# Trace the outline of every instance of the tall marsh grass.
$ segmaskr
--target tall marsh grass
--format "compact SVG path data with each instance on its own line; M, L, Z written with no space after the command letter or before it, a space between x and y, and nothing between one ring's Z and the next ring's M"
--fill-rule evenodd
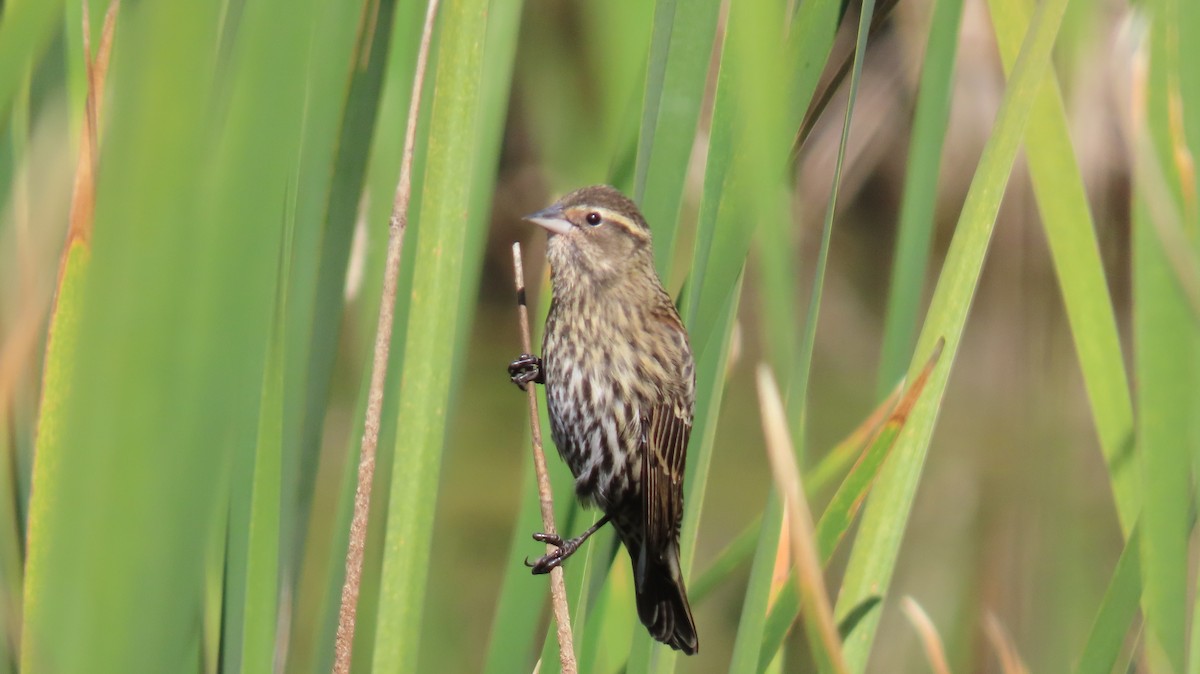
M1200 69L1200 5L1191 1L907 0L896 2L443 0L438 14L417 125L412 200L401 265L354 649L354 672L551 672L559 662L545 583L520 562L541 549L528 535L541 529L522 401L503 371L519 350L508 249L522 240L535 327L549 305L542 236L517 220L572 187L605 181L636 197L653 227L658 271L677 300L697 359L697 415L688 458L682 548L703 648L685 659L651 641L635 617L629 563L609 531L600 533L564 569L580 672L1005 671L1196 672L1200 658L1193 544L1200 447ZM173 2L9 0L0 11L0 673L330 671L387 238L425 4L390 0L177 0ZM574 503L567 468L549 459L558 530L575 533L595 520Z

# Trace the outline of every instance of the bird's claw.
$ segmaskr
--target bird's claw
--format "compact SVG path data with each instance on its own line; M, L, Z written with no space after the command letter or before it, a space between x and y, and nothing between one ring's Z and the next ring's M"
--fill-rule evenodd
M531 563L527 557L525 560L525 565L531 568L532 575L538 575L547 574L555 568L560 566L565 559L556 548L554 552L543 556Z
M527 557L524 564L532 569L532 574L539 575L548 573L553 569L560 566L579 546L579 542L574 539L565 540L555 534L539 533L534 533L533 538L538 541L555 546L554 550L549 552L531 563Z
M529 382L544 383L544 375L541 359L530 354L523 354L509 364L508 369L511 381L517 385L522 391L526 391L526 386Z

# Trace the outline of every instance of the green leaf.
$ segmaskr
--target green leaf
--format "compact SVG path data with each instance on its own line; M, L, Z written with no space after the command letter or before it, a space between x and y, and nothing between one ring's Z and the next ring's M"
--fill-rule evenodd
M1087 197L1068 131L1065 108L1058 82L1051 70L1045 77L1034 100L1032 116L1025 134L1025 145L1033 187L1061 289L1102 452L1108 464L1121 530L1127 534L1140 508L1137 463L1132 454L1133 411L1113 306L1104 272ZM1004 66L1010 72L1032 12L1031 2L993 2L989 3Z
M21 534L21 523L17 508L19 500L15 487L17 483L13 468L16 464L14 443L10 442L10 428L7 411L0 411L0 604L6 609L0 613L0 634L15 634L20 622L24 570L22 565ZM15 674L20 655L17 644L13 644L11 639L0 639L0 673Z
M1196 448L1200 446L1200 427L1196 414L1200 400L1200 331L1180 273L1188 270L1173 264L1173 256L1183 252L1193 266L1198 229L1193 212L1178 219L1164 214L1185 213L1190 180L1181 173L1178 157L1183 141L1176 132L1173 109L1178 97L1174 42L1177 22L1172 3L1158 3L1148 33L1148 72L1144 100L1137 100L1144 126L1135 130L1133 257L1133 327L1138 417L1136 440L1141 462L1143 493L1141 563L1148 660L1155 671L1184 672L1186 644L1189 520L1191 474L1185 467L1194 465ZM1165 235L1174 231L1178 240Z
M1140 553L1140 537L1134 528L1117 563L1083 651L1073 670L1077 674L1087 674L1099 672L1112 672L1123 648L1126 636L1136 617L1141 594Z
M417 226L420 230L414 267L396 426L398 430L387 511L377 631L387 637L374 642L373 671L412 671L416 668L438 478L453 374L447 377L445 363L454 363L462 314L450 308L462 298L462 287L477 261L464 258L473 238L483 235L482 218L466 209L475 191L490 189L490 183L463 179L464 174L475 178L475 163L495 154L499 146L479 150L485 114L502 114L503 110L483 110L480 106L485 51L480 35L488 35L487 3L477 0L447 0L438 19L440 43L432 98L424 177L414 191L423 193Z
M726 580L745 562L753 558L759 533L762 526L762 519L760 514L754 518L716 557L702 573L697 574L688 587L691 605L701 605L718 585Z
M889 286L882 350L877 383L877 395L884 395L903 374L911 355L918 328L919 310L926 279L930 244L932 240L941 156L949 118L963 0L935 0L923 59L899 218L897 239Z
M1164 651L1170 667L1183 672L1186 616L1188 518L1190 474L1184 467L1191 463L1187 450L1194 445L1195 389L1197 378L1197 346L1194 317L1172 271L1161 241L1153 229L1143 195L1134 202L1134 334L1139 420L1136 437L1143 467L1143 526L1142 565L1145 589L1144 603L1149 637Z
M0 120L7 119L14 99L17 95L31 68L47 47L63 11L63 2L59 0L18 0L6 4L0 18Z
M254 450L276 268L277 230L268 224L282 221L285 192L299 148L309 37L313 27L310 3L261 3L245 9L225 76L217 87L214 59L196 58L215 51L219 6L204 2L176 2L169 6L147 5L122 17L113 69L112 109L99 170L92 258L78 341L89 356L78 360L63 409L62 461L45 494L71 494L72 505L51 500L29 541L41 568L28 587L39 602L26 606L22 671L195 671L201 667L201 624L210 577L204 572L225 517L227 486L234 458ZM215 105L221 112L219 123L210 117Z
M297 384L287 387L284 423L284 504L282 531L286 557L302 550L311 507L326 410L329 403L347 293L346 283L351 244L357 222L391 40L395 0L366 1L327 4L319 10L321 30L314 32L311 88L338 94L310 98L305 123L305 136L297 168L297 249L313 253L297 257L289 284L292 301L288 319L286 377ZM363 14L374 16L368 31L358 28ZM383 219L370 223L382 230Z
M939 409L980 274L999 207L1038 86L1042 81L1066 4L1065 0L1050 0L1040 6L1015 67L989 139L969 191L917 346L910 374L923 365L937 340L946 339L946 356L934 370L925 395L919 400L875 486L847 569L836 611L841 617L868 597L886 592L893 573L896 557ZM846 642L846 655L853 671L864 670L878 622L878 611L867 616Z
M849 531L878 474L883 462L887 459L914 405L923 392L931 372L940 357L942 346L940 341L934 353L910 386L905 390L885 423L877 428L867 447L828 503L815 529L817 551L822 566L828 565L839 543ZM778 598L763 626L758 664L760 672L773 660L789 630L799 616L800 600L796 579L791 576L779 593ZM842 631L843 639L849 631Z
M789 399L796 400L791 406L795 416L797 432L794 449L802 458L805 449L804 424L808 386L822 294L842 169L869 30L874 7L874 0L867 0L863 4L856 40L854 67L850 82L849 96L834 171L833 184L828 201L814 277L813 288L800 349L794 361L795 375L788 381ZM770 526L771 521L782 520L783 500L772 490L764 516L765 525L756 555L739 625L731 671L749 671L758 663L765 667L773 657L761 664L760 653L764 629L768 616L766 611L779 536L779 526ZM840 654L830 653L818 630L813 626L808 632L810 646L817 655L820 671L829 671L842 661Z
M730 668L730 673L752 671L757 664L767 665L759 660L764 626L767 620L771 586L773 581L784 510L781 497L776 489L770 489L764 511L762 525L746 591L744 596ZM788 585L793 596L798 596L794 573L789 575Z
M667 279L674 248L684 185L701 110L720 6L716 0L688 1L680 12L676 0L660 0L656 5L637 162L634 196L653 231L656 266L660 275Z
M352 314L342 319L347 309L368 304L376 311L379 275L363 272L359 284L346 288L350 246L365 180L363 173L373 137L390 128L404 129L401 123L375 124L375 117L389 113L381 105L383 82L389 58L410 57L406 63L410 79L416 40L404 41L406 48L389 49L394 31L402 41L407 35L392 26L410 26L391 0L378 3L365 1L357 3L329 3L320 11L321 30L314 34L311 87L331 94L310 98L297 170L296 254L290 279L285 378L294 383L287 387L285 404L283 545L293 592L287 662L294 671L324 671L331 668L334 624L326 623L329 613L337 614L346 546L345 528L339 507L327 506L341 481L334 475L345 459L340 442L329 443L321 456L324 422L332 391L338 340ZM346 378L369 377L358 358L342 355L342 367L349 372ZM416 18L411 22L419 33L424 7L411 2ZM364 12L375 17L368 30L358 30ZM367 230L385 232L386 213ZM341 543L331 542L332 530L340 526ZM361 428L349 435L357 452ZM362 300L374 291L374 303Z
M280 263L274 314L270 332L259 413L258 439L254 458L245 573L246 581L241 670L245 672L274 670L280 575L280 545L285 382L285 327L288 315L287 286L290 276L294 222L290 217L285 226L280 247Z

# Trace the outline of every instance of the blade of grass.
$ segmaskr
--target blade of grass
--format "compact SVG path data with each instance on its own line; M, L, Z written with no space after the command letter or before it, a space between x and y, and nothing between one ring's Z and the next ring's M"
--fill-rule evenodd
M904 382L901 382L883 403L874 410L865 420L823 457L821 461L804 475L806 493L817 493L827 488L839 475L843 476L855 461L871 448L871 438L876 436L904 392ZM705 570L699 573L689 586L689 598L693 604L700 604L706 596L754 554L757 536L761 530L762 517L760 513L719 553Z
M43 379L35 443L37 448L31 480L40 486L37 496L30 501L30 519L45 520L51 510L60 507L62 496L54 491L58 485L52 476L61 471L63 423L62 415L78 357L80 321L92 252L91 244L96 188L96 167L98 163L101 100L107 73L118 3L113 3L105 18L105 26L96 58L92 57L89 31L82 32L86 94L81 119L83 123L69 219L70 226L60 263L58 285L51 312L43 369ZM35 588L41 582L37 575L44 569L45 547L39 539L27 542L30 557L25 560L27 572L18 568L12 578L25 577ZM13 593L12 609L20 610L21 592ZM14 645L21 643L20 630L16 629ZM82 23L88 23L86 5L82 15ZM46 536L39 527L31 536ZM35 598L31 611L38 611ZM6 601L3 611L11 608Z
M1101 449L1108 464L1117 513L1123 533L1127 535L1140 508L1138 464L1132 454L1133 411L1113 306L1104 272L1087 197L1071 143L1061 91L1053 71L1048 71L1034 100L1032 116L1025 132L1025 146L1031 179L1058 278ZM1033 8L1031 2L991 2L989 6L1004 67L1010 73Z
M289 575L299 576L289 558L303 550L325 420L331 389L347 293L346 283L351 243L364 187L366 169L376 125L387 58L391 46L395 0L362 0L356 3L330 3L322 9L321 29L314 34L314 55L310 89L340 94L310 97L305 123L305 137L297 170L297 249L313 253L296 257L290 285L291 307L289 314L286 377L297 383L288 387L285 414L284 499L283 541ZM306 589L293 584L298 594Z
M837 545L848 532L883 464L890 455L899 435L907 423L915 405L924 391L932 371L937 365L944 346L944 341L939 340L924 367L918 374L883 427L838 489L823 513L817 527L818 546L823 563L828 563L836 549Z
M270 13L280 11L280 6L267 4L243 8L237 19L237 29L218 36L220 56L217 81L228 88L218 95L218 105L228 105L233 115L221 132L238 139L261 133L279 155L273 158L255 157L251 165L272 163L270 188L256 192L241 183L240 172L248 168L241 153L260 151L250 142L232 142L216 150L218 170L210 180L214 192L220 195L213 208L215 213L242 213L248 209L272 214L256 221L256 228L275 239L261 250L276 250L273 266L269 254L258 264L270 297L260 317L262 334L255 351L264 358L260 379L243 393L251 401L247 408L260 414L254 423L255 440L239 446L225 472L223 490L228 499L227 534L219 543L224 549L222 628L219 662L209 665L236 672L252 662L270 667L275 659L279 616L290 616L290 610L279 611L281 586L290 566L281 535L287 537L291 524L290 487L296 481L286 472L288 457L286 402L273 398L276 385L280 396L288 396L290 390L269 380L278 377L297 385L284 364L273 362L276 339L282 358L289 354L287 325L273 322L282 318L278 304L292 276L280 277L286 267L291 270L296 186L296 158L301 156L309 90L310 37L315 23L315 3L299 3L288 9L288 23L273 22ZM294 113L272 121L252 100L257 95L277 95L299 107ZM273 220L285 223L279 231L262 225Z
M1135 208L1134 266L1134 334L1138 408L1137 444L1142 458L1145 538L1142 550L1145 613L1150 641L1162 648L1174 671L1184 670L1185 591L1187 579L1187 508L1189 474L1179 468L1188 463L1185 451L1194 409L1195 351L1191 312L1180 292L1142 201Z
M640 626L633 601L634 591L630 565L618 558L606 578L605 584L598 592L598 596L581 651L581 662L585 663L585 671L597 673L616 674L620 671L630 650L631 637Z
M391 112L383 108L383 85L390 60L404 57L410 80L419 40L393 27L413 28L418 37L425 6L410 2L398 13L392 0L361 0L357 3L328 3L319 19L322 28L314 34L310 89L337 93L309 98L304 140L297 170L295 256L288 294L292 299L285 349L288 356L285 377L292 382L285 403L285 469L290 493L285 494L285 572L292 593L286 628L287 664L290 672L329 671L336 617L326 626L330 603L329 579L337 575L332 595L340 595L346 538L332 545L333 530L348 524L334 495L341 481L334 466L341 466L351 439L361 439L361 425L332 442L322 443L335 370L346 372L348 381L366 380L365 366L372 326L357 330L362 307L378 307L385 243L378 245L378 273L366 272L365 254L351 263L349 251L364 187L364 165L380 132L393 129L399 138L391 181L378 195L395 187L402 149L403 125L390 122L404 113L386 117L390 123L376 126L376 119ZM365 385L362 405L355 418L361 420L365 410ZM363 222L384 222L387 214ZM345 335L339 361L338 338ZM357 265L357 272L348 272L348 263ZM339 550L337 561L331 560L333 549ZM401 89L412 89L408 80Z
M802 458L805 450L805 416L807 393L821 300L843 163L866 49L866 43L874 7L874 0L866 0L862 6L849 94L834 171L832 187L828 200L814 276L813 287L800 348L794 363L795 375L789 382L789 398L799 398L792 408L798 411L794 446ZM733 671L748 671L759 661L764 629L768 616L766 609L769 575L752 573L739 626L732 667ZM772 526L774 519L782 516L781 508L785 504L773 497L768 500L764 521L769 525L763 528L754 569L767 568L778 541L778 526ZM836 662L842 670L840 651L831 660L818 662L826 672L831 662ZM810 636L814 652L821 653L821 646Z
M806 111L792 144L792 155L794 159L798 157L817 122L821 117L839 89L846 76L850 73L853 62L859 53L856 40L854 48L844 50L844 54L831 53L828 60L830 65L838 63L830 76L826 76L823 70L819 83L820 89L814 92L811 103ZM899 0L882 0L873 12L873 18L869 26L868 36L876 35L884 25L891 11ZM844 3L839 6L838 21L844 18L848 5Z
M886 423L876 428L873 437L869 438L863 452L826 507L816 527L818 551L822 565L828 565L839 543L849 531L883 464L890 455L899 434L903 429L914 406L923 392L930 375L937 363L944 343L940 341L924 368L899 398ZM796 584L790 580L767 619L763 629L758 664L760 671L774 658L789 630L799 615L800 607Z
M661 276L668 279L670 262L674 259L674 247L685 179L698 124L721 3L717 0L690 1L680 11L675 0L660 0L656 4L636 169L634 196L653 231L656 268Z
M97 55L93 62L88 34L83 35L87 91L82 119L84 128L80 135L80 147L70 211L70 227L60 263L58 287L51 313L43 375L42 399L39 405L38 437L34 473L58 470L57 465L61 460L61 415L77 358L79 321L90 258L96 183L96 168L99 152L100 102L107 73L118 3L113 3L105 18L105 26ZM41 513L61 497L46 492L34 501L37 509L30 517L45 517ZM87 22L86 6L83 12L83 22Z
M1050 0L1040 6L1026 38L968 195L926 318L910 372L923 365L938 338L946 340L947 357L934 369L926 394L918 402L876 484L851 556L836 609L841 617L872 596L886 594L894 568L896 556L938 412L982 267L999 207L1038 85L1042 81L1066 4L1066 0ZM853 672L865 669L879 618L877 610L864 618L846 643L846 655Z
M785 56L795 73L794 82L788 93L786 126L789 130L804 126L806 119L814 115L813 100L820 78L830 57L841 14L841 3L824 0L800 3L794 15L785 47ZM807 370L810 366L804 357L776 354L779 362L790 362L787 384L790 393L794 383L808 378L802 369ZM789 395L787 399L789 417L794 428L802 428L805 400L804 395ZM791 344L790 331L794 326L789 325L785 331L771 330L780 334L774 338L775 343ZM772 274L773 286L788 282L791 274L785 272ZM801 433L796 435L796 446L803 453L804 446ZM785 291L770 290L773 295L786 297ZM813 277L824 277L821 273ZM786 313L792 314L790 307Z
M762 527L762 516L760 513L717 555L705 570L697 574L688 586L690 603L694 605L701 605L708 596L714 590L745 562L753 557L759 533Z
M42 525L57 538L47 557L42 636L53 634L52 668L73 671L168 671L199 669L204 565L226 506L219 485L237 450L253 447L275 268L259 254L272 248L272 228L260 224L279 221L283 194L299 144L310 19L308 3L291 3L284 22L270 20L282 13L278 4L264 3L248 9L242 20L236 54L220 92L214 92L214 63L195 54L210 53L217 40L218 8L202 1L142 7L122 21L122 47L114 64L114 103L97 190L95 245L81 327L81 344L102 357L80 360L65 409L66 449L59 491L88 506L50 513ZM221 109L220 124L209 117L215 100ZM277 104L262 107L260 95Z
M1178 81L1180 101L1177 131L1181 127L1186 136L1185 140L1193 166L1190 185L1185 185L1184 189L1191 194L1188 200L1193 209L1193 234L1197 233L1194 227L1200 227L1196 222L1200 215L1200 171L1195 171L1194 163L1200 160L1200 72L1192 65L1200 61L1200 6L1192 2L1177 2L1175 11L1179 14L1174 26L1178 33L1177 47L1178 51L1174 71ZM1192 638L1193 645L1200 644L1200 633Z
M22 585L24 574L22 563L22 541L15 470L15 448L12 442L7 410L0 409L0 673L16 674L20 656L19 645L21 641Z
M907 161L895 252L891 272L877 384L877 395L883 395L904 372L913 349L917 332L920 303L926 282L929 252L933 234L938 178L949 115L963 0L935 0L922 67Z
M768 492L767 501L764 508L746 591L743 598L741 612L729 672L746 672L760 661L760 647L764 627L771 608L770 593L777 553L781 537L781 526L784 520L785 506L776 488ZM789 586L795 593L795 582L790 579L784 590L786 594ZM762 415L768 414L764 407ZM764 417L764 428L768 422ZM775 460L772 456L772 466Z
M406 149L407 126L397 134L400 125L388 122L407 114L412 105L416 69L427 6L419 3L401 3L394 20L392 43L385 74L384 92L377 118L376 139L373 145L365 207L367 218L363 223L367 251L365 255L364 274L378 280L384 277L389 229L368 224L389 221L394 204L394 196ZM373 657L382 577L385 518L375 517L369 522L362 585L357 618L356 649L351 669L369 668ZM410 311L413 273L421 231L418 225L423 193L414 189L408 207L410 225L401 259L393 326L407 325ZM373 493L377 512L386 512L390 505L390 478L394 469L397 428L395 415L384 414L380 422ZM424 175L434 78L426 76L418 114L411 176ZM373 336L382 300L382 283L363 283L354 322L363 336ZM383 400L395 400L399 395L407 335L406 331L394 329ZM439 38L436 29L430 51L431 69L436 62ZM360 353L366 353L371 344L364 338ZM360 456L356 446L353 454Z
M1119 558L1082 652L1073 670L1077 674L1087 674L1097 672L1112 672L1119 658L1127 635L1136 618L1142 592L1140 568L1140 536L1136 527L1130 533L1128 540ZM1127 671L1126 667L1117 671Z
M282 230L278 280L259 410L258 439L254 458L245 571L246 583L241 668L242 672L271 671L275 669L277 614L280 580L280 547L285 380L285 328L288 316L288 288L293 247L294 221L289 217Z
M801 305L797 289L800 283L796 260L797 254L793 229L795 223L786 203L788 195L781 190L773 216L763 218L758 229L755 248L760 289L759 298L762 327L761 338L772 369L786 376L794 371L794 363L800 342L799 327L795 308ZM787 392L789 383L785 378L781 383Z
M14 99L27 75L29 68L40 59L50 40L63 12L63 0L45 0L47 1L15 2L7 3L0 17L0 120L7 119Z
M286 382L295 383L286 371L288 331L283 303L291 277L296 206L296 159L301 153L310 87L309 69L316 2L292 3L285 23L271 18L284 11L279 3L243 7L237 17L237 29L216 34L214 45L220 53L215 80L217 109L228 108L228 118L215 126L221 140L214 147L212 169L207 186L213 198L210 216L234 222L248 217L265 241L258 248L236 254L225 262L239 265L241 256L275 250L254 260L263 292L261 308L255 317L255 356L260 359L254 381L238 392L255 419L246 423L246 441L237 444L224 469L221 492L225 497L226 532L210 547L218 547L223 555L220 642L216 657L204 663L213 670L244 671L246 667L271 667L277 654L276 637L280 624L280 592L286 566L281 537L290 519L283 506L293 480L286 476ZM255 97L262 95L289 107L287 114L270 114ZM278 230L263 224L272 222L284 223Z
M1170 247L1192 250L1196 224L1184 222L1192 241L1173 247L1160 237L1158 215L1164 208L1184 213L1184 180L1173 161L1175 142L1171 128L1175 73L1173 66L1176 17L1168 3L1158 3L1150 23L1143 99L1135 94L1133 269L1133 326L1138 418L1136 438L1142 469L1143 510L1140 519L1143 537L1140 558L1148 657L1152 670L1181 672L1185 670L1190 489L1191 475L1181 467L1191 465L1198 437L1195 411L1200 403L1196 388L1200 375L1200 341L1197 337L1195 316L1170 260ZM1156 200L1170 203L1156 208Z
M608 536L593 535L594 541L579 565L579 586L576 590L574 601L574 612L572 620L574 641L578 644L577 651L577 661L583 663L589 662L584 657L594 655L583 651L583 644L588 638L588 617L594 611L596 602L614 563L620 559L610 552L620 552L620 544L611 538L613 532L605 532ZM599 517L599 513L593 511L591 522L586 524L589 528ZM556 639L555 647L559 646Z
M215 540L207 548L203 571L205 579L202 606L200 646L200 670L206 674L216 674L222 670L223 612L226 608L226 595L228 544L229 525L227 521L225 527L218 527L212 534ZM224 486L223 491L228 492L228 487Z
M906 381L902 378L883 402L872 411L869 416L846 437L831 449L806 475L805 489L812 493L821 492L840 476L844 477L847 471L871 446L871 439L877 435L901 400L905 390Z
M742 5L734 2L730 9L713 114L713 128L694 252L683 314L694 349L703 350L719 324L716 317L742 271L759 219L771 213L768 205L777 204L778 187L787 152L774 140L783 135L787 116L784 111L788 91L776 86L783 78L783 43L777 27L784 23L783 8L762 4ZM732 141L737 143L739 152L730 152Z
M867 38L875 5L874 0L864 0L861 10L852 76L834 172L832 185L826 209L816 267L813 273L814 282L799 355L796 363L797 373L793 382L798 400L794 409L800 410L797 436L799 440L796 444L799 457L803 458L805 443L804 422L807 405L807 393L823 287L843 166L867 44Z
M645 91L642 102L640 129L638 140L633 185L633 199L639 203L643 202L646 192L647 174L655 135L658 129L658 118L675 20L677 0L657 0L654 4L654 14L646 68Z
M1144 647L1144 623L1136 625L1133 637L1131 647L1124 652L1119 659L1116 666L1113 671L1118 672L1129 672L1136 671L1136 666L1135 662L1144 662L1144 659L1140 660L1138 658Z
M788 38L788 50L799 57L799 65L794 74L795 84L790 96L789 105L792 127L798 129L792 143L797 152L806 136L803 131L806 123L817 119L814 97L822 75L828 64L842 15L843 3L826 0L815 0L811 2L800 2L794 14Z
M476 304L484 256L493 203L497 196L491 186L496 184L498 168L502 165L500 149L505 137L507 116L519 30L521 26L523 3L506 0L492 0L488 8L482 72L479 77L480 97L477 108L488 113L480 115L477 142L477 154L472 167L471 180L475 188L471 191L468 206L469 230L473 234L468 237L464 253L465 263L458 301L454 302L459 311L458 322L468 327L476 314ZM464 353L471 338L470 329L459 330L455 346L456 353ZM458 382L464 361L456 360L452 370L453 382ZM534 598L544 598L545 579L526 577L542 586L543 594L531 593ZM514 564L513 571L527 571L521 564ZM456 395L458 384L454 383L451 395ZM533 526L524 536L541 527ZM529 538L523 537L522 543L528 544Z
M883 403L874 410L865 420L823 457L821 461L803 476L805 492L816 493L826 489L833 480L842 475L872 447L872 438L876 436L904 393L904 382L901 382ZM694 604L700 604L720 583L725 581L733 572L754 555L757 538L762 528L762 515L759 514L717 555L705 570L699 573L689 586L689 599Z
M84 290L92 253L91 240L93 225L98 119L94 102L86 106L90 112L83 117L86 128L82 134L70 215L70 227L60 264L58 286L51 312L43 373L42 396L39 407L33 482L42 485L30 503L30 519L37 521L44 520L50 510L60 506L62 496L55 492L56 484L52 476L61 471L63 423L62 414L78 356L79 326L84 300ZM40 527L34 527L26 567L31 585L39 586L45 548L40 538L45 535ZM89 87L88 99L99 96L106 70L94 71L90 51L86 47ZM35 594L28 610L37 613L37 599ZM106 41L101 48L105 52L112 41Z
M416 666L438 474L445 429L445 417L452 384L460 315L446 306L461 299L465 270L476 262L464 259L470 240L484 231L482 217L461 206L472 202L475 190L489 189L488 183L462 179L463 168L474 178L476 162L493 159L498 147L480 148L483 120L480 105L485 46L476 36L488 34L487 2L452 0L440 20L440 45L429 127L429 150L424 177L420 220L424 232L419 236L397 417L398 434L388 508L377 630L388 637L375 643L374 671L410 671ZM446 363L451 364L451 376L446 377Z
M429 0L413 80L413 88L405 134L404 151L390 219L387 253L368 397L360 455L344 580L336 639L334 673L348 674L352 663L356 617L366 543L369 509L374 479L376 453L393 326L395 303L405 231L407 227L412 189L412 166L418 116L429 48L438 11L438 0ZM408 658L415 667L415 647Z
M807 619L805 624L809 632L809 643L821 672L849 672L843 653L829 598L826 590L811 516L804 493L782 401L773 378L765 365L759 365L757 380L766 443L776 487L783 495L788 520L798 583Z
M557 193L607 179L631 195L642 96L644 92L655 3L638 0L612 0L601 3L582 3L561 14L536 12L526 17L519 59L523 97L538 102L525 111L528 127L536 132L550 182L550 192ZM628 166L627 177L615 171L614 163ZM611 36L620 36L622 48L613 50ZM578 34L567 25L588 27Z

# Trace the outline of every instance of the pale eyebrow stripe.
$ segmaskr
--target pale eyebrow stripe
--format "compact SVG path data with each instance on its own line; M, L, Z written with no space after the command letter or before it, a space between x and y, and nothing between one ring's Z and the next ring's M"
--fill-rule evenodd
M635 237L643 240L648 238L647 234L638 224L627 217L619 213L603 207L597 207L589 210L599 211L604 219L620 226Z

